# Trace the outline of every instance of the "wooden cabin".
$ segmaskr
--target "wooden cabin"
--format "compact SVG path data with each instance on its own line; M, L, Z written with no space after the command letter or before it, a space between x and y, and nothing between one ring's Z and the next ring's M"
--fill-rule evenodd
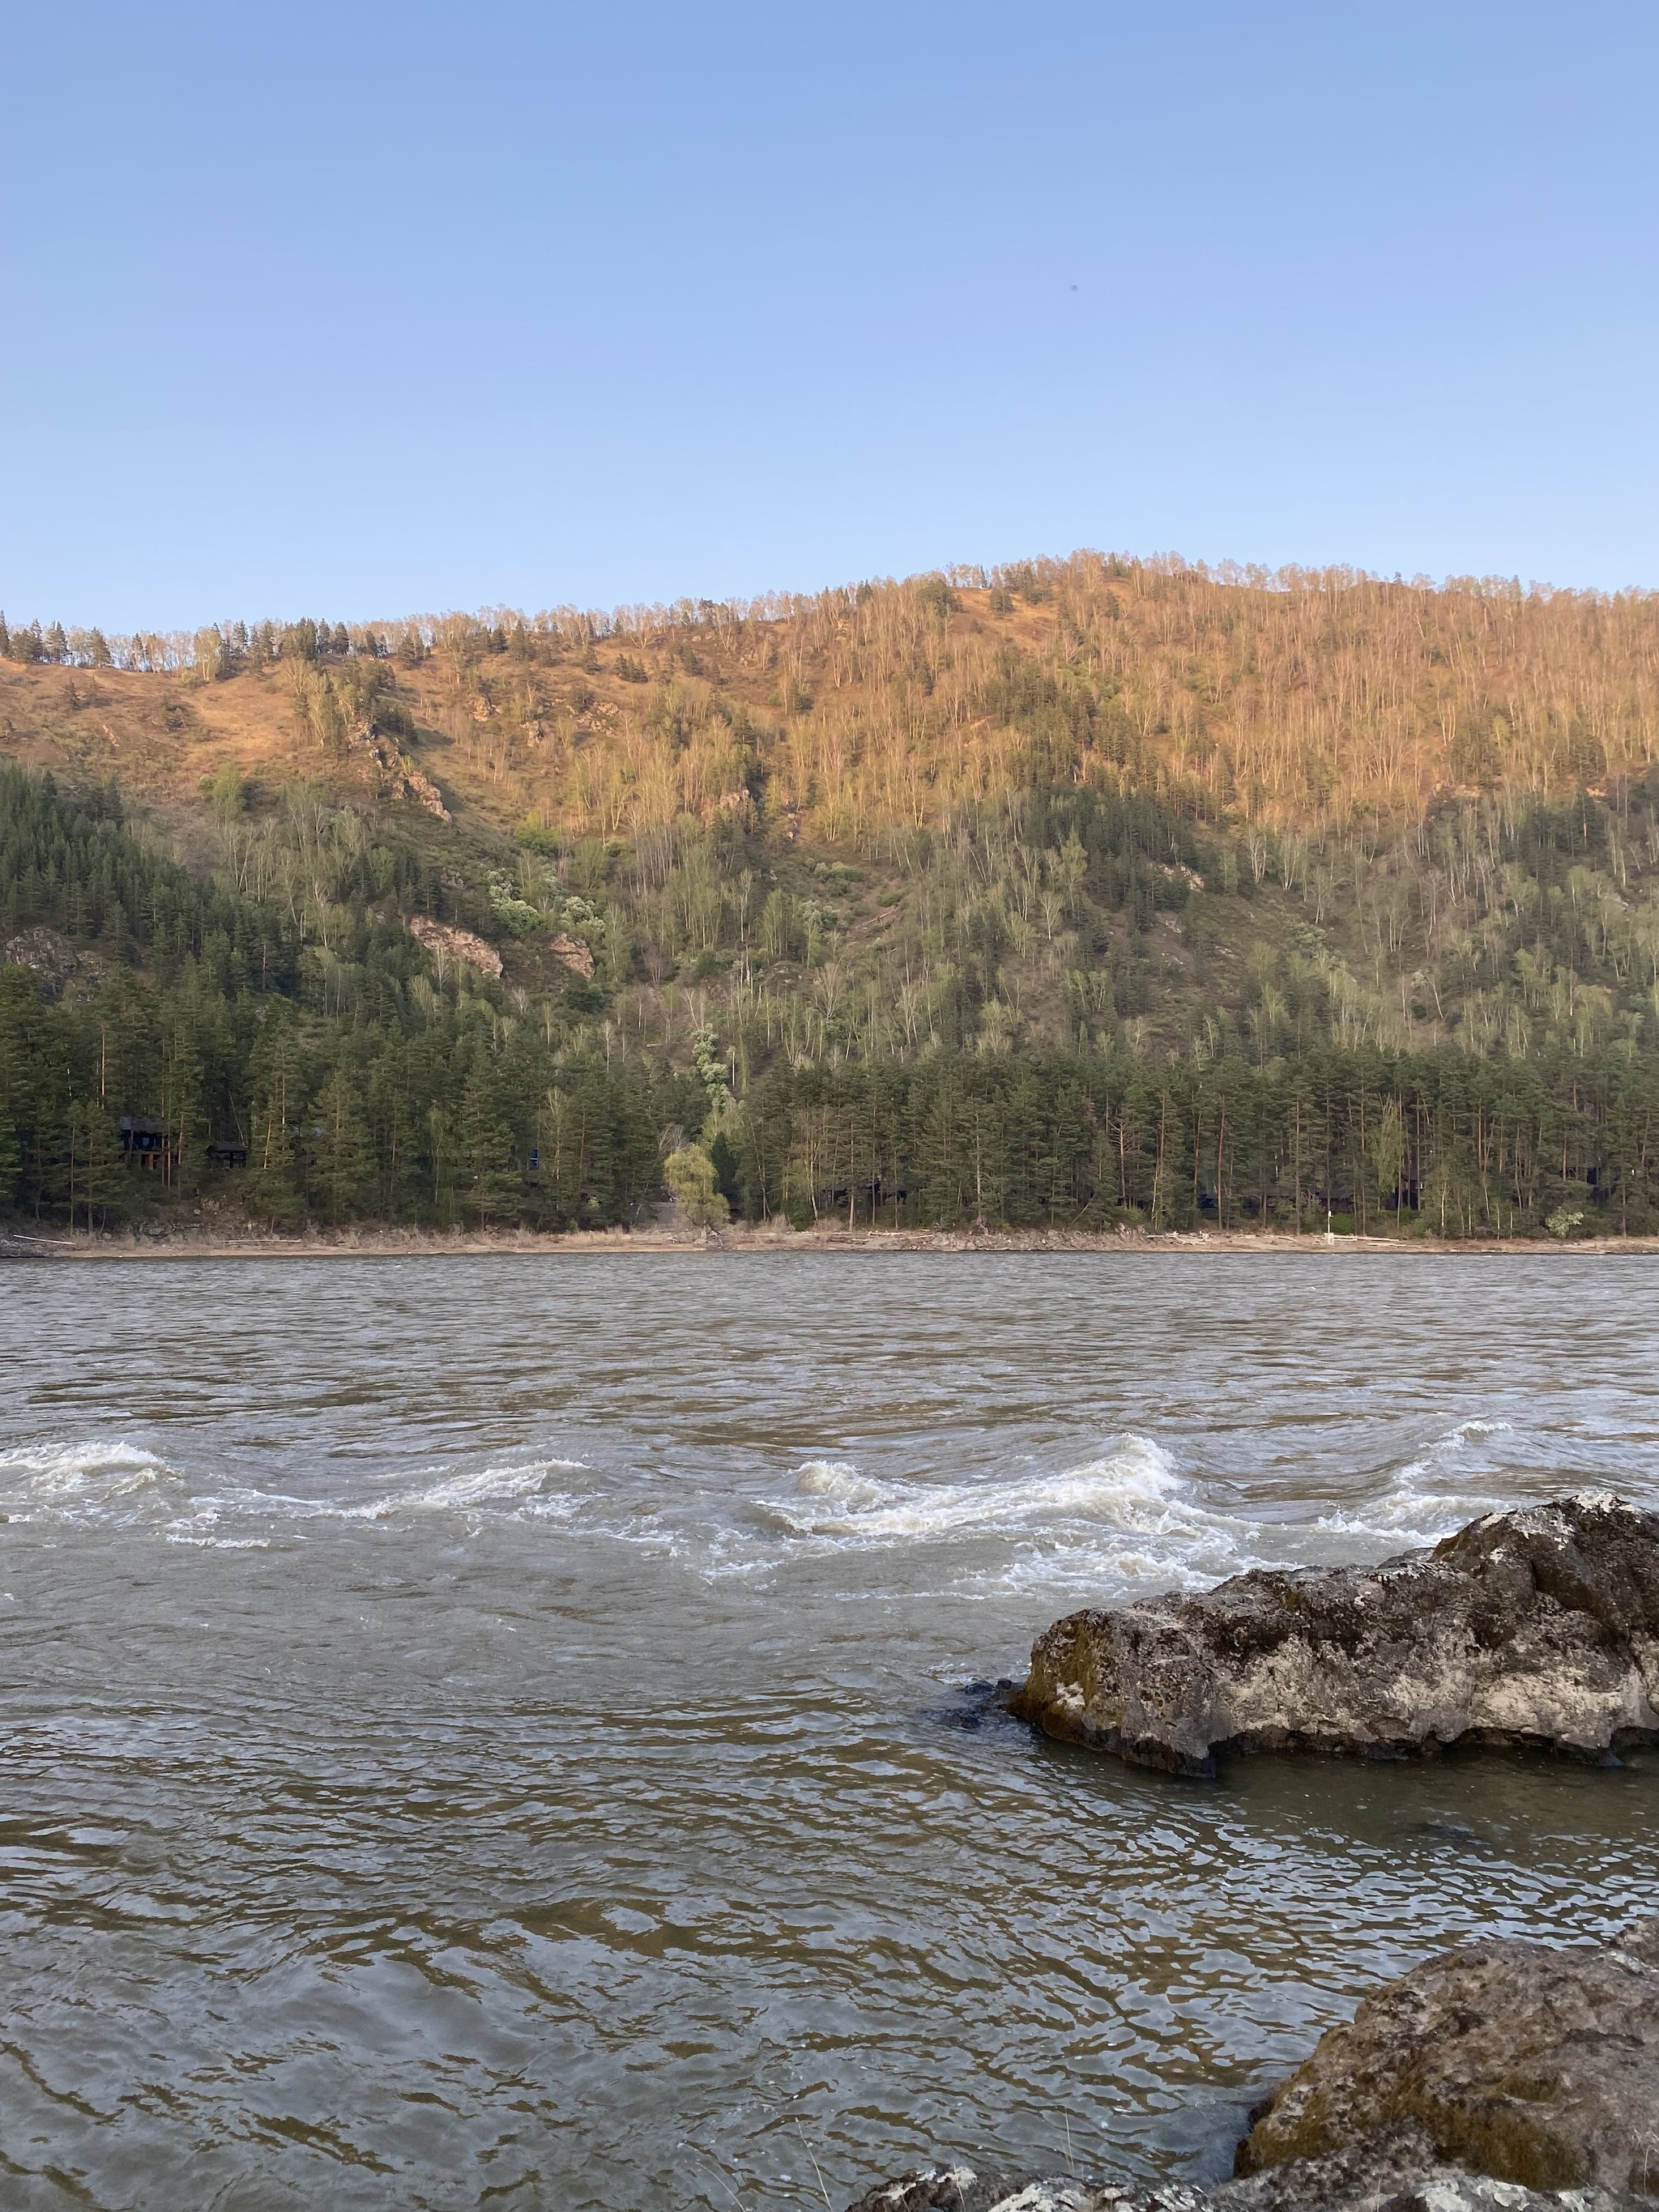
M166 1126L155 1118L139 1115L122 1115L118 1127L121 1152L149 1170L165 1167L168 1149Z

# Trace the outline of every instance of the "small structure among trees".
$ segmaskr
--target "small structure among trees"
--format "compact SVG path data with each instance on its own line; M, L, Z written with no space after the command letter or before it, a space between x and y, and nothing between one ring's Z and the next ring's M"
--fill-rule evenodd
M162 1121L149 1116L128 1115L119 1117L118 1133L121 1152L149 1170L165 1170L168 1151L167 1133Z

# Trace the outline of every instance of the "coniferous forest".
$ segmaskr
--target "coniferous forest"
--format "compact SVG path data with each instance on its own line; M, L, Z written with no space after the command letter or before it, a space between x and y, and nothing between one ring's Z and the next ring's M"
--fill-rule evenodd
M179 638L0 625L0 1206L42 1225L166 1224L205 1204L281 1231L357 1223L586 1229L641 1224L673 1199L680 1218L905 1227L1280 1228L1459 1237L1659 1233L1659 601L1466 580L1438 587L1343 574L1265 573L1085 556L751 605L399 621L229 623Z

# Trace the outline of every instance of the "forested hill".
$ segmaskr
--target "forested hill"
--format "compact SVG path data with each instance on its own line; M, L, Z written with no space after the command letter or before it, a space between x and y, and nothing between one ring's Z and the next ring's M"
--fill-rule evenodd
M1454 1231L1659 1226L1650 1196L1650 1115L1659 1096L1659 601L1468 583L1436 589L1335 574L1266 575L1083 556L749 605L394 622L229 624L189 637L118 637L1 621L0 927L0 1198L40 1218L92 1222L217 1201L265 1219L528 1220L557 1227L641 1220L674 1188L685 1212L914 1222L1338 1223ZM123 1154L122 1122L148 1129L154 1169Z

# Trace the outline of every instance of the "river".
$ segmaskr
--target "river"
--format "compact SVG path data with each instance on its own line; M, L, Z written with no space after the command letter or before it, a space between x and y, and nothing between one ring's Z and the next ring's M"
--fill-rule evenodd
M1271 1563L1385 1556L1503 1502L1590 1484L1659 1497L1659 1261L1351 1255L848 1255L817 1254L3 1263L0 1277L0 1636L4 1636L0 1786L0 2199L9 2208L680 2212L842 2204L924 2150L1140 2176L1222 2172L1249 2103L1379 1980L1474 1929L1572 1940L1607 1932L1659 1893L1659 1753L1612 1772L1488 1756L1406 1768L1260 1759L1210 1785L1172 1781L1034 1739L965 1685L1019 1671L1032 1637L1059 1613Z

